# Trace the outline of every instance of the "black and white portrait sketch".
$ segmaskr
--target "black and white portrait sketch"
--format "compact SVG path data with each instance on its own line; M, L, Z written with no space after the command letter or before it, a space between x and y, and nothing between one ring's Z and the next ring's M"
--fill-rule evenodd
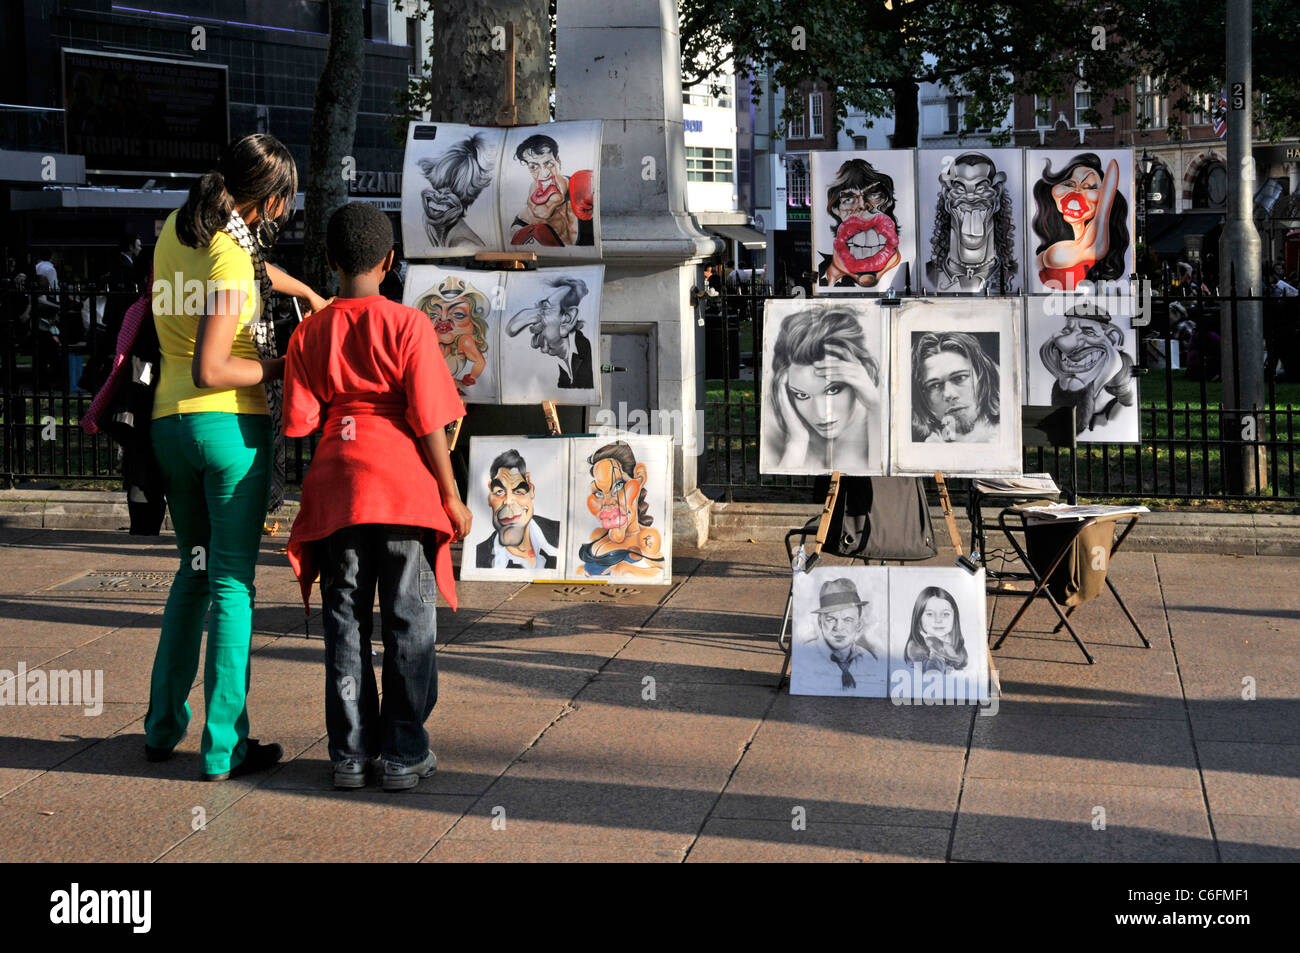
M952 475L1016 474L1022 472L1020 420L1021 388L1020 298L939 298L905 302L895 312L893 332L893 474L902 475L941 472Z
M794 694L884 697L888 662L886 573L839 566L818 568L795 576L794 623L790 693Z
M1073 302L1037 297L1031 299L1027 329L1029 402L1060 407L1074 405L1078 442L1136 442L1139 438L1138 386L1135 369L1136 336L1131 326L1131 318L1110 314L1111 308L1088 298Z
M408 259L465 255L494 248L501 243L496 212L497 196L495 184L504 131L451 124L411 123L404 162L402 219L404 248Z
M973 574L959 568L925 566L890 569L889 599L890 697L974 703L988 699L988 665L986 603L983 571Z
M995 150L962 153L955 156L938 150L921 150L917 152L921 185L921 217L923 225L928 223L929 233L923 240L924 263L924 286L927 290L948 293L988 293L998 295L1014 294L1020 290L1021 244L1017 226L1023 183L1021 151L1017 150Z
M565 404L589 405L599 403L597 361L600 336L599 314L603 266L579 266L512 273L507 277L502 325L502 381L503 403L536 403L546 399Z
M768 300L764 328L763 402L760 471L785 474L827 473L835 470L854 475L882 475L886 464L888 417L883 402L887 381L885 312L872 302L819 302Z
M819 293L841 292L880 293L903 287L905 277L915 260L916 237L914 171L910 152L879 150L859 152L811 152L813 267L818 276L815 288Z
M972 334L960 331L912 332L912 440L919 442L989 443L997 439L1000 420L1000 377L998 369L999 342L997 333Z
M921 665L923 671L936 670L943 672L965 669L969 660L963 637L959 608L953 596L942 587L930 586L921 591L914 605L911 624L903 655L906 662Z
M568 488L569 441L512 437L475 437L471 439L468 503L475 520L476 533L465 543L461 571L463 579L523 579L564 578L565 510Z

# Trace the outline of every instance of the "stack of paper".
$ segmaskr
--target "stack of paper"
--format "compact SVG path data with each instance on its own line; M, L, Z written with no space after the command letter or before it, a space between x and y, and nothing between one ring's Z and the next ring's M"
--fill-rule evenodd
M1018 476L1005 476L977 478L974 482L975 489L984 494L1049 493L1058 493L1059 489L1051 475L1046 473L1037 473Z
M1062 502L1029 508L1024 511L1027 521L1031 523L1038 523L1062 520L1080 520L1119 514L1136 514L1149 512L1147 507L1138 505L1126 506L1082 505L1071 506Z

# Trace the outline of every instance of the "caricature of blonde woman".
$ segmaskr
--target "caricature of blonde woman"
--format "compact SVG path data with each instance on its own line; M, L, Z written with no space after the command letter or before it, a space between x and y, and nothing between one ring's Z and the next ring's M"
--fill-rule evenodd
M656 577L662 576L665 559L661 554L661 537L659 531L648 528L652 522L646 497L647 468L644 463L638 463L630 444L618 441L600 447L588 459L592 480L587 502L588 509L600 522L601 528L593 532L590 542L580 545L578 553L581 564L576 573L589 576Z
M479 380L486 366L487 339L487 316L490 312L490 302L487 296L457 276L452 275L443 280L433 291L418 300L417 308L428 314L433 323L442 353L452 377L462 395Z

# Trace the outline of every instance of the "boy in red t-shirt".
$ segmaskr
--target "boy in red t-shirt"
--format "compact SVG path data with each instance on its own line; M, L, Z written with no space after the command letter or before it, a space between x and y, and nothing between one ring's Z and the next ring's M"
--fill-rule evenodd
M465 413L427 315L381 297L378 288L393 261L393 232L387 216L371 205L353 202L335 212L327 225L327 253L340 279L340 295L294 330L285 359L284 422L287 437L322 433L303 484L301 509L292 527L288 553L307 604L318 571L321 579L326 655L326 717L335 788L360 788L381 758L384 790L411 789L437 768L424 725L437 700L435 581L454 610L457 604L448 543L469 534L472 519L455 486L444 428ZM383 645L383 702L381 710L371 656L372 607L378 587Z

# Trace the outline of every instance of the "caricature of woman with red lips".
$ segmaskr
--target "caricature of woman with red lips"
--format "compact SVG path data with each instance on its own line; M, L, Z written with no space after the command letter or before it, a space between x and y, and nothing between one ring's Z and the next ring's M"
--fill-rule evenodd
M1103 167L1099 156L1093 153L1076 155L1058 173L1054 173L1049 159L1033 193L1038 208L1032 226L1039 239L1036 262L1039 279L1048 288L1074 290L1081 281L1113 280L1124 277L1125 255L1128 245L1127 202L1118 191L1119 165L1113 158Z
M874 287L884 274L900 262L898 224L892 213L895 205L893 180L877 171L864 159L851 159L842 165L827 192L827 210L834 220L833 254L824 257L820 284L833 286L850 283L863 287Z

